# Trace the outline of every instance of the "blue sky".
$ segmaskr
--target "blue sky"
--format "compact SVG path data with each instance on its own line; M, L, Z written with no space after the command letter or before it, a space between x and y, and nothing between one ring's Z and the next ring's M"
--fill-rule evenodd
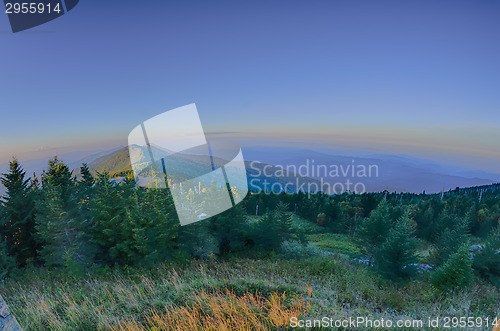
M196 102L205 131L230 131L247 143L264 139L302 142L306 146L341 146L391 153L404 153L458 163L468 162L471 167L494 170L500 159L500 60L500 1L185 1L178 3L151 0L141 2L111 0L98 2L82 0L75 9L58 19L28 31L12 34L5 14L0 15L0 32L2 68L0 79L0 107L2 128L0 132L0 161L5 161L12 155L36 150L45 146L102 147L126 144L128 132L142 121L169 109Z

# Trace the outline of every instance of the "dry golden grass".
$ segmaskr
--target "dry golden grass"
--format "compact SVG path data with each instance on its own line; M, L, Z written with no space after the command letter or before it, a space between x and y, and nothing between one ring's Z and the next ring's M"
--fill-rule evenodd
M130 330L249 330L289 329L290 317L295 316L302 319L332 316L342 319L352 316L370 316L392 320L409 318L426 320L430 316L468 316L493 318L500 310L500 290L492 285L479 280L475 285L465 290L444 295L435 292L425 279L404 284L394 284L384 279L369 268L343 260L339 257L326 256L315 260L265 260L237 259L233 261L195 261L181 268L170 265L160 265L150 270L123 268L97 270L91 275L76 277L36 270L28 271L24 279L0 284L0 291L11 310L25 330L87 331Z
M214 293L203 291L194 295L192 303L182 306L165 307L163 313L153 309L145 316L146 322L141 323L136 320L120 321L119 326L111 329L124 331L147 330L178 330L182 331L203 330L268 330L288 326L291 317L297 317L308 309L309 303L305 303L304 299L295 295L288 296L284 293L273 293L268 297L264 297L258 294L246 293L242 296L238 296L227 288L224 292L218 291Z
M494 326L492 331L500 331L500 325L496 325L498 326ZM495 323L500 324L500 319Z

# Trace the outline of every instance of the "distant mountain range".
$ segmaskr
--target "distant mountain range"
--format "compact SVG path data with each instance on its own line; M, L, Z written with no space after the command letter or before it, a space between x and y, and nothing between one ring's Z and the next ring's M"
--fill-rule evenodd
M327 189L336 185L335 192L339 193L341 188L346 189L347 179L351 183L350 190L354 190L353 186L359 182L358 188L364 187L367 192L387 191L422 193L420 192L434 193L462 187L480 186L500 182L500 175L444 165L402 155L381 155L355 156L337 155L321 152L295 148L280 148L261 147L243 149L249 184L249 188L254 190L268 188L277 190L286 188L290 191L303 190L316 190L322 185ZM79 168L84 161L94 173L106 171L111 174L131 171L129 148L124 147L97 153L81 158L60 156L74 171L74 175L79 176ZM173 170L176 177L192 177L194 173L207 171L201 156L192 155L177 160L178 168ZM41 172L47 165L47 158L21 162L28 175ZM0 165L0 173L8 172L8 164ZM216 163L223 164L223 160L216 160ZM1 186L0 188L0 194L4 194Z
M469 187L487 185L500 182L500 174L490 173L436 163L430 161L402 155L365 155L361 156L337 155L322 152L292 148L282 148L278 149L272 148L261 147L245 149L245 155L246 159L252 159L276 165L295 166L299 171L299 167L309 164L309 177L316 179L323 177L324 181L332 183L342 182L348 179L352 182L361 182L365 185L368 192L374 192L386 190L390 191L420 193L424 191L428 193L434 193L462 187ZM332 165L345 170L349 165L356 168L354 176L350 170L345 176L334 177L330 176L324 176L323 165L330 169ZM378 173L377 175L373 167L372 176L361 177L357 174L360 165L368 168L375 165ZM319 166L321 174L315 171Z

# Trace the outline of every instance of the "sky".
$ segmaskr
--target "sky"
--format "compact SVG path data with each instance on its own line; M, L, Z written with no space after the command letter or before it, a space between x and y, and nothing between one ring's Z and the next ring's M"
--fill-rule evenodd
M273 144L292 143L307 147L341 148L412 155L499 173L500 145L500 1L293 1L192 1L172 2L153 0L139 2L123 0L91 1L81 0L77 7L62 17L41 26L15 34L11 32L7 15L0 13L0 35L2 68L0 76L0 164L13 156L54 149L102 149L126 144L128 133L141 122L170 109L196 102L205 132L223 132L244 144L261 143Z

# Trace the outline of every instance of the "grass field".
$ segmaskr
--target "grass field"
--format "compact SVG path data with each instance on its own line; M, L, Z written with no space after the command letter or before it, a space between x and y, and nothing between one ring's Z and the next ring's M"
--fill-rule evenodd
M500 310L499 289L478 279L474 285L455 293L441 294L432 287L426 273L403 283L396 283L383 278L371 267L358 263L356 257L362 256L362 250L349 236L322 232L322 228L293 215L294 226L305 232L309 241L306 246L297 242L285 242L280 253L246 255L230 255L223 259L193 260L183 264L161 264L152 269L138 269L126 267L96 268L86 275L75 276L67 273L30 268L19 278L0 285L0 292L8 303L12 312L26 330L282 330L290 328L290 318L317 319L328 317L338 320L360 317L389 320L426 320L430 317L468 317L495 318Z
M319 256L303 260L269 258L256 260L240 258L223 261L193 261L186 266L161 265L152 270L144 270L124 268L95 270L92 276L77 277L43 272L38 270L26 273L23 279L5 284L0 288L13 313L26 330L206 330L226 330L277 329L288 326L291 317L319 319L324 316L340 319L361 316L389 319L426 319L430 316L463 316L492 317L500 310L498 289L486 283L478 282L474 286L460 292L444 295L436 294L425 279L401 284L395 284L382 278L370 268L345 259L339 256Z

